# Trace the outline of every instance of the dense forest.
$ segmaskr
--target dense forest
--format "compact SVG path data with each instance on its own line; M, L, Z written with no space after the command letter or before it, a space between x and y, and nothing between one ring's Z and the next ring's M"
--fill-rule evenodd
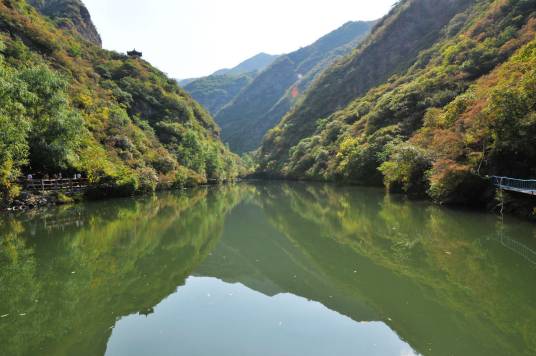
M258 155L261 174L271 177L336 181L372 185L385 184L391 191L400 191L419 196L426 195L441 203L484 205L494 199L492 186L482 178L488 175L502 175L524 178L535 177L536 148L534 138L536 131L536 2L529 0L406 0L400 2L376 25L371 34L352 54L328 69L313 85L305 97L265 138Z
M243 173L240 159L226 148L220 140L220 130L208 112L196 102L171 79L144 60L105 50L100 47L100 37L88 34L88 29L93 28L88 12L78 0L55 0L34 2L39 11L24 0L1 0L0 5L0 197L3 204L17 197L21 191L18 181L22 175L31 173L37 177L47 174L61 173L69 175L79 172L107 193L124 195L144 191L232 179Z

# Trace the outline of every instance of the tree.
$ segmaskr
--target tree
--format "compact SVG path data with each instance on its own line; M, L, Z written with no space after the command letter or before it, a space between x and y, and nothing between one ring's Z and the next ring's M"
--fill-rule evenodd
M21 71L19 75L20 80L25 83L30 93L30 97L23 101L31 120L31 129L29 134L30 162L33 169L41 169L45 171L63 170L68 168L73 160L76 150L80 143L80 139L84 132L84 123L79 114L69 107L67 96L67 82L44 65L40 65Z
M21 101L29 100L30 94L27 89L26 85L15 76L13 71L4 66L0 57L0 199L3 201L8 201L15 197L18 193L18 188L15 182L20 173L20 167L27 163L29 150L27 138L30 127L30 123L26 114L26 110Z

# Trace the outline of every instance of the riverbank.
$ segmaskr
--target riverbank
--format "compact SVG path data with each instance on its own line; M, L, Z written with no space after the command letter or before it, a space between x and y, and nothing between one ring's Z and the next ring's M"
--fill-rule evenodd
M41 192L33 192L25 191L9 205L0 210L6 212L20 212L88 201L106 200L121 197L138 196L150 194L141 192L133 194L122 194L116 191L111 192L104 188L95 187L83 193ZM491 214L500 215L512 215L529 221L536 222L536 196L526 196L521 193L489 188L488 201L484 204L435 204L455 208L469 208L475 210L486 211ZM259 175L252 175L232 182L211 182L201 185L176 188L159 189L156 191L169 191L180 190L197 187L244 182L266 181L281 182L308 182L332 184L339 186L357 186L382 188L378 186L364 185L354 183L300 179L291 179L280 177L263 177ZM413 201L424 200L434 202L427 197L417 196L401 193L386 192L386 194L404 196Z
M193 184L180 187L160 187L150 192L122 190L107 185L95 186L88 186L81 190L71 190L59 191L47 190L43 191L37 190L25 190L15 199L10 203L6 203L0 206L0 212L21 212L52 207L60 205L74 204L86 201L97 201L125 197L129 197L147 195L165 191L178 191L192 188L212 186L223 184L236 183L242 181L239 179L231 181L226 181L218 182L211 179L204 184Z
M472 199L470 203L466 202L462 203L454 201L450 203L442 203L435 201L426 194L415 194L403 192L402 190L393 190L389 191L383 184L363 184L355 182L330 180L310 178L295 178L263 172L257 172L248 176L246 180L271 181L278 181L311 182L326 183L341 186L354 186L384 188L388 194L397 195L402 195L413 201L423 200L430 201L437 205L455 208L467 208L475 210L485 211L491 214L502 215L510 215L534 222L536 222L536 196L524 194L519 192L503 190L495 187L491 177L486 178L489 182L486 187L482 184L477 188L472 189L479 190L478 199ZM470 191L465 194L471 194Z
M83 201L84 197L81 193L71 194L66 194L59 192L31 192L25 191L15 200L4 209L0 209L0 211L15 212L26 211L74 203Z

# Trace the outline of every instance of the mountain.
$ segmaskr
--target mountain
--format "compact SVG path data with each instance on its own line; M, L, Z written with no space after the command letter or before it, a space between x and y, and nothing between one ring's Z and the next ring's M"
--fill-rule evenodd
M349 22L311 45L289 54L281 56L270 66L256 77L251 84L244 88L234 100L217 114L216 120L222 128L222 138L235 152L246 152L254 150L260 145L262 138L267 131L275 126L307 89L317 76L327 67L339 58L351 52L354 47L368 34L374 22Z
M522 178L536 176L536 171L533 164L536 154L533 137L536 132L536 86L536 39L536 2L529 0L402 0L375 26L371 34L352 55L337 63L320 76L302 101L265 137L258 155L261 175L303 179L334 180L351 183L380 185L384 183L391 189L421 196L425 194L441 203L481 205L493 202L493 189L482 177L486 175L505 175Z
M210 111L211 115L217 115L221 109L229 103L240 93L242 89L249 85L255 77L274 61L278 56L269 55L264 53L261 53L243 62L231 69L222 69L209 76L196 79L188 79L179 81L179 84L197 101Z
M237 176L241 168L239 158L228 150L219 139L220 129L209 114L171 79L144 60L105 50L96 44L84 40L77 34L43 16L24 0L2 0L0 4L0 131L6 134L0 136L0 201L2 206L20 194L19 176L31 173L36 177L61 172L67 176L81 172L98 190L95 194L129 195L137 192L230 179ZM55 13L68 13L73 2L56 3Z
M248 86L259 72L256 71L238 75L229 74L219 75L213 75L193 81L183 87L193 98L206 108L213 115L217 115L222 108L230 102L247 86Z
M251 74L262 71L275 61L279 57L276 55L271 55L264 53L260 53L242 62L236 66L232 68L228 69L222 69L218 70L209 76L200 78L190 78L186 79L178 80L179 85L185 88L189 84L196 81L216 77L227 75L234 76L240 76L246 74Z
M79 0L29 0L28 2L39 10L43 14L53 19L59 27L76 31L86 40L100 46L102 46L101 38L91 19L90 13L84 4Z
M258 71L262 71L274 62L278 57L277 55L272 55L264 53L260 53L244 61L235 67L230 69L223 69L219 70L212 74L216 76L219 75L239 75Z

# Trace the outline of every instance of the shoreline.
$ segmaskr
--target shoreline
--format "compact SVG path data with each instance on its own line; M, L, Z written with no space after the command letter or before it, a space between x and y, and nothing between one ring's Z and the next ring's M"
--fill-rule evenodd
M0 214L4 213L21 213L39 210L64 205L69 205L95 201L103 201L112 199L145 196L161 192L183 191L191 189L216 186L239 182L242 180L237 180L232 182L226 181L218 183L210 181L204 184L171 188L163 188L157 189L153 192L148 192L140 191L133 194L128 194L106 193L106 187L96 187L89 189L82 193L81 192L73 193L57 191L36 192L28 191L22 191L20 196L7 206L0 207Z
M532 197L526 197L521 194L503 191L503 202L496 200L494 204L490 202L486 206L459 204L439 204L426 197L418 197L403 193L395 192L388 192L384 186L366 185L354 183L303 179L273 178L261 178L253 176L248 176L232 182L210 183L179 188L168 188L158 189L153 192L140 192L128 195L104 194L99 189L93 190L93 194L81 193L72 194L59 192L46 192L37 194L27 191L21 193L22 198L16 199L10 206L0 208L0 214L22 213L50 208L58 206L76 204L93 201L103 201L118 198L124 198L150 195L155 193L179 191L207 187L214 187L228 184L264 182L282 183L287 182L298 182L308 184L328 184L340 186L384 189L386 194L405 198L411 201L426 201L445 208L461 210L466 209L484 212L498 216L513 216L531 222L536 222L536 199Z

